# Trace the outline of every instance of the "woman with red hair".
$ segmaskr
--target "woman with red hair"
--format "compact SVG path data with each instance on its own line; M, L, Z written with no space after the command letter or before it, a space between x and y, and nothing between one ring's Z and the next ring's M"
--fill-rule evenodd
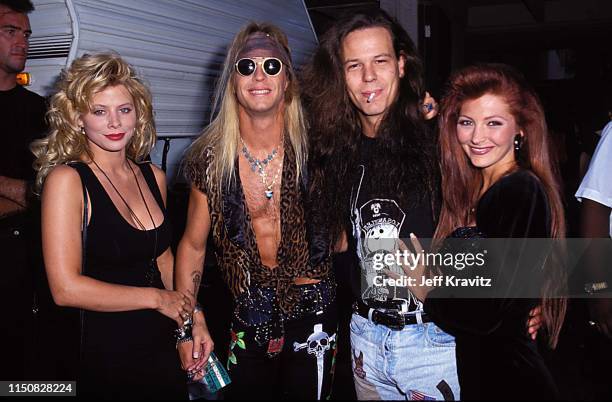
M448 276L474 277L475 273L492 278L492 287L460 289L447 282L440 287L411 286L411 290L424 302L424 309L439 327L456 337L458 371L461 389L461 399L549 399L558 397L555 385L538 351L536 342L527 335L525 326L530 310L539 304L542 308L542 322L551 348L556 345L565 312L565 299L559 296L566 285L561 265L538 245L536 238L564 238L565 222L543 109L537 96L519 72L506 65L482 64L461 69L451 77L447 92L441 103L439 143L440 147L443 201L441 214L435 237L447 252L454 239L470 239L459 247L465 249L467 243L474 244L474 238L488 238L475 242L488 245L489 256L485 270L460 269L456 266L440 270ZM422 274L425 267L421 266L415 271L407 272L411 276ZM413 238L413 246L420 248L417 240ZM511 239L491 241L490 238Z

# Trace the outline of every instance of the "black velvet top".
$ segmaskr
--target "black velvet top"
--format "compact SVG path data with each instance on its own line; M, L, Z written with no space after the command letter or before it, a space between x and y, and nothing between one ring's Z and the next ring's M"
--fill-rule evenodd
M430 292L423 307L438 326L456 337L456 348L458 371L462 400L479 399L553 399L558 396L553 380L537 349L537 344L528 336L526 325L530 310L539 303L533 296L533 285L540 289L542 282L542 255L546 250L538 250L535 238L550 237L550 208L543 186L530 171L520 170L503 177L481 197L476 210L476 228L458 228L451 237L463 237L512 238L511 242L485 240L496 249L491 253L498 258L487 262L486 276L482 271L465 269L461 271L443 272L461 277L490 276L494 284L492 288L475 288L438 287ZM531 293L526 292L531 283Z

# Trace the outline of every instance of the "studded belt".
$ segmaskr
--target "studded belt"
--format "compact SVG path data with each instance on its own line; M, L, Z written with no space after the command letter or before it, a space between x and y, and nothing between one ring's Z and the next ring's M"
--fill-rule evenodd
M396 300L384 302L378 305L369 306L360 300L353 303L353 312L367 319L371 320L374 324L383 325L394 330L401 330L407 325L413 325L419 323L417 316L418 312L410 312L402 311L401 306L401 302L394 303ZM421 311L421 323L430 322L431 318L426 314Z
M263 287L256 284L251 284L248 289L236 298L233 319L242 329L249 331L254 331L254 339L261 346L268 344L271 340L284 338L284 322L297 320L309 315L322 313L336 301L336 289L334 279L327 278L317 283L302 285L296 285L300 294L300 301L290 313L283 313L279 306L275 287Z

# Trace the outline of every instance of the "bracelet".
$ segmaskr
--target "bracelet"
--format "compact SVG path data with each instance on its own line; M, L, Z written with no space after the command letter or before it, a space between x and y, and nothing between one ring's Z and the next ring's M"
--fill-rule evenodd
M584 291L588 294L593 294L608 289L608 283L604 281L600 282L592 283L586 283L584 286Z
M188 342L193 341L193 338L191 336L181 339L177 340L176 343L176 347L177 349L180 344Z
M183 326L174 330L174 336L177 342L192 337L192 325L191 320L187 320Z
M196 304L194 308L193 313L199 312L203 312L203 310L202 305L198 302L196 302Z

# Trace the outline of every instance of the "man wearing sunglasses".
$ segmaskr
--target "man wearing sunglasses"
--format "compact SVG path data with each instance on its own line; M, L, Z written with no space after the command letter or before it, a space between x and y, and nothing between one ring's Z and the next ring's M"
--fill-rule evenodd
M212 234L217 261L234 299L229 359L227 365L232 382L224 395L229 399L319 399L326 396L331 383L330 374L336 335L335 284L330 275L331 264L326 242L321 240L321 231L312 225L305 207L307 146L306 127L286 36L273 25L251 23L240 31L229 48L213 106L214 114L211 123L190 150L185 163L186 174L192 185L186 230L178 248L176 264L177 290L197 293L202 273L208 234ZM198 379L212 345L202 312L196 308L193 318L192 340L181 341L179 347L184 367Z

